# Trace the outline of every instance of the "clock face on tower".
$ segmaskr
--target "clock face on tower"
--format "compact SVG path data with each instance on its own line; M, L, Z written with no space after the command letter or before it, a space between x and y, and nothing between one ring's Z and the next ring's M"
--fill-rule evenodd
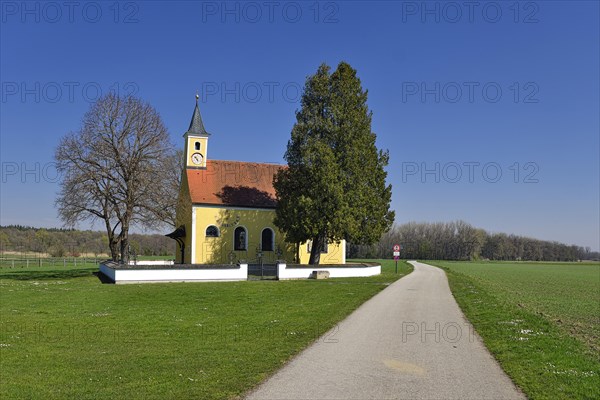
M192 162L197 165L200 165L202 162L203 158L202 154L198 153L194 153L191 157Z

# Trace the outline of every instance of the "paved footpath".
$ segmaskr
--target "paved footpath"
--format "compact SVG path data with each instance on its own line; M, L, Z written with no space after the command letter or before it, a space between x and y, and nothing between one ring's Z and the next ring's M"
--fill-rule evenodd
M399 280L365 303L335 328L304 351L248 396L248 400L277 399L525 399L524 395L517 389L490 354L463 315L451 294L445 274L441 269L418 262L411 262L414 266L414 272Z

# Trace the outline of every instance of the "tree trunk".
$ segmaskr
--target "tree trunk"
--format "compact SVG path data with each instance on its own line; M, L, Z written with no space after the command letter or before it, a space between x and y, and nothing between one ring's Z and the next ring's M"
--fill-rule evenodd
M320 261L320 257L322 249L323 239L324 235L322 234L318 234L317 236L312 239L312 244L310 257L309 262L310 265L319 265Z
M109 239L109 247L111 255L112 261L117 262L118 262L119 256L118 250L117 248L118 242L113 240L112 239Z
M105 219L105 224L107 232L108 243L111 255L111 257L112 261L117 262L118 262L119 257L117 245L118 245L118 238L115 238L115 235L113 230L108 219Z
M121 252L121 262L124 264L128 264L129 260L129 246L128 233L123 234L122 232L120 244Z

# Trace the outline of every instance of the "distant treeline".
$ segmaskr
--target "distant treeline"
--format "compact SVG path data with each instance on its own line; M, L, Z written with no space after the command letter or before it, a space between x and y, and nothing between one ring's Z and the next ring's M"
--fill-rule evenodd
M402 245L401 257L411 259L476 260L482 259L499 260L565 261L588 260L600 260L600 253L579 246L539 240L526 237L499 233L489 233L482 229L476 228L462 221L446 223L411 223L396 225L373 246L348 245L348 258L391 258L393 244ZM18 254L38 253L55 257L77 257L83 254L99 256L109 253L105 232L50 228L37 228L22 226L0 226L0 252L12 252ZM159 234L131 234L131 249L136 255L151 256L172 256L175 252L175 241Z
M392 254L392 245L401 244L401 258L414 259L464 260L478 260L482 259L497 260L563 261L592 260L600 260L600 252L592 252L590 248L563 244L558 242L544 241L526 237L501 233L489 233L482 229L476 228L462 221L446 223L409 223L401 225L396 225L387 233L383 235L379 242L371 246L348 245L349 258L390 258Z
M0 226L0 252L12 252L18 254L37 253L54 257L78 257L83 254L99 256L108 254L109 251L106 232L92 231L85 231L55 228L36 228L24 226L13 225L9 226ZM138 255L151 256L162 256L175 255L175 241L160 234L130 234L130 244L132 252Z

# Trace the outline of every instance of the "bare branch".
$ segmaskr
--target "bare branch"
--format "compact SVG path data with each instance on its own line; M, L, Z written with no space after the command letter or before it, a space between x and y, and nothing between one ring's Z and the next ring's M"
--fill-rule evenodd
M113 259L117 260L120 246L121 260L127 262L129 230L134 224L155 227L164 222L173 223L170 210L175 208L178 189L172 183L171 159L174 153L168 132L156 110L150 105L133 96L121 97L111 93L97 101L84 116L81 130L65 135L56 150L55 158L63 178L59 195L56 202L61 219L69 226L81 221L100 219L105 222L109 244Z

